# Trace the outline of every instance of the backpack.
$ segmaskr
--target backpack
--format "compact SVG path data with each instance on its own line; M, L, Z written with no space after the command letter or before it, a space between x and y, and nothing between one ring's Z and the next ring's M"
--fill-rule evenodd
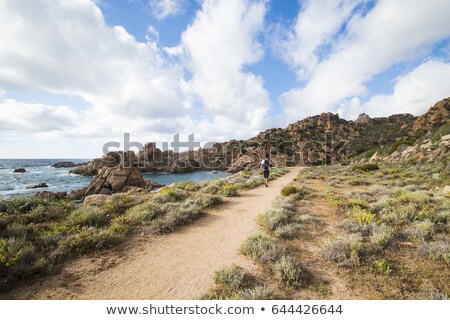
M265 158L263 165L263 170L268 170L270 165L270 160L266 159Z

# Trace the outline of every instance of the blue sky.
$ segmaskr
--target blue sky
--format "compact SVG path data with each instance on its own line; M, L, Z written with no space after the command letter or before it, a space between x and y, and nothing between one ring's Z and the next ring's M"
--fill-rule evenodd
M141 0L132 0L14 1L0 0L0 158L83 158L99 156L104 142L123 140L123 133L128 132L134 140L144 143L148 141L170 141L173 134L180 133L182 137L194 133L199 142L245 139L271 127L283 127L302 118L324 112L338 112L341 117L351 120L363 112L373 116L385 116L395 113L423 114L434 103L450 95L450 21L447 14L450 9L450 0L378 0Z

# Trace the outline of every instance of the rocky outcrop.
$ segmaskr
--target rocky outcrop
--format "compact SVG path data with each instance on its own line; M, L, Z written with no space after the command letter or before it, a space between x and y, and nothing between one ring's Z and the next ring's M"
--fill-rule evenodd
M17 168L12 172L15 173L25 173L27 172L25 168Z
M129 168L123 167L117 168L102 168L97 176L95 176L85 192L85 196L95 194L101 194L108 195L119 192L126 191L126 187L133 187L148 188L152 186L150 182L143 179L142 173L138 169L134 167Z
M358 117L355 121L356 124L365 125L372 124L373 122L373 121L370 117L370 116L364 113L363 113L358 116Z
M27 185L26 189L33 189L44 188L48 188L48 185L45 183L39 183L39 184L28 186Z
M76 190L70 193L68 197L74 200L79 200L91 195L109 195L120 192L127 192L131 190L137 191L138 188L146 190L161 186L161 185L144 179L142 174L138 168L133 163L135 156L134 152L129 152L125 153L110 153L104 157L104 167L98 168L98 174L94 176L90 184L85 188Z
M76 163L69 161L62 161L64 162L59 162L52 165L51 167L56 168L68 168L77 167L89 164L87 163Z
M421 116L416 120L412 126L412 132L417 135L424 134L430 131L432 131L445 124L450 122L450 98L447 98L436 103L428 112Z
M398 163L402 162L415 161L433 162L442 161L447 161L450 154L450 134L445 136L441 137L440 141L434 142L432 140L428 139L421 141L411 146L404 145L403 148L401 144L392 154L383 156L376 152L369 160L369 162Z

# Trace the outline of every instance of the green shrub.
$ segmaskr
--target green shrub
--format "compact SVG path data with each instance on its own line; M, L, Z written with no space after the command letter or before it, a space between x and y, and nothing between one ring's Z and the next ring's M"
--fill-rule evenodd
M165 233L172 232L200 217L204 215L204 209L194 203L196 202L190 199L184 203L169 203L164 206L165 215L160 218L156 219L152 224L156 229L159 233Z
M340 266L347 267L358 266L360 262L360 251L362 247L361 237L357 235L347 235L331 240L327 241L324 246L322 252L324 257L336 263Z
M339 223L338 227L342 228L348 232L353 233L358 233L362 236L366 236L369 235L375 223L365 223L361 224L353 218L349 218L351 219L346 219Z
M28 227L22 223L14 222L13 223L8 225L6 231L7 236L11 238L13 237L18 238L26 238L28 231Z
M284 286L296 288L302 286L301 275L302 277L302 272L298 265L292 257L287 256L283 256L275 262L273 266L273 271L276 279L280 284Z
M392 242L394 234L394 230L390 227L384 224L375 224L373 228L372 229L372 234L370 237L370 242L376 249L380 250L385 248Z
M39 197L35 196L15 196L7 199L0 200L0 212L5 212L11 214L16 214L25 213L29 212L39 205L44 205L48 202Z
M427 242L420 245L418 249L421 254L445 262L446 264L450 264L450 243L447 241L439 240L437 241L431 242Z
M70 225L76 225L94 227L92 226L99 227L106 225L111 219L99 208L95 206L81 206L81 207L72 212L68 217L68 221Z
M298 230L300 227L300 225L294 224L290 224L288 225L280 226L274 230L274 234L277 238L286 239L292 239L296 237Z
M239 185L240 184L234 183L227 183L221 186L221 194L227 197L235 197L238 195Z
M253 234L248 237L240 247L240 251L244 254L250 257L254 260L261 263L274 262L282 255L283 251L277 244L266 235L258 232Z
M135 224L145 224L153 220L164 213L164 211L161 205L150 200L135 206L131 208L126 211L125 216L130 219L130 223Z
M5 239L1 238L0 239L0 275L6 271L6 268L11 266L15 264L19 258L23 251L23 245L16 247L10 244L11 240L7 241Z
M174 187L180 189L193 192L196 191L198 191L201 187L198 183L191 181L185 181L176 183Z
M187 200L193 202L198 206L203 209L211 208L220 205L224 203L224 201L221 196L215 195L205 194L199 193L201 194L196 194Z
M164 187L160 189L159 190L157 194L154 198L153 198L155 202L161 203L172 202L178 202L182 201L188 197L188 193L185 190L179 189L172 187Z
M226 290L231 292L240 290L245 287L246 283L245 282L245 270L240 267L233 265L234 266L227 267L223 269L216 272L214 276L214 280L216 285L220 286Z
M351 214L356 220L360 225L365 224L369 224L376 221L377 216L366 209L362 209L355 207L354 206L352 211L351 209Z
M409 238L413 240L420 239L418 240L422 240L429 239L434 233L434 223L428 220L423 220L425 221L416 221L410 226L406 229L404 230L404 234Z
M349 181L348 183L353 186L367 186L371 184L371 182L363 178L354 178L350 180Z
M312 189L308 188L309 187L301 186L290 185L283 187L281 190L281 195L286 197L288 196L295 195L297 200L300 200L309 195L312 193Z
M352 168L353 171L362 171L366 172L371 171L375 171L380 169L379 165L376 163L370 163L366 164L354 166Z
M392 267L390 262L384 259L379 259L381 260L375 260L373 264L373 268L378 272L386 274L390 274L392 270Z

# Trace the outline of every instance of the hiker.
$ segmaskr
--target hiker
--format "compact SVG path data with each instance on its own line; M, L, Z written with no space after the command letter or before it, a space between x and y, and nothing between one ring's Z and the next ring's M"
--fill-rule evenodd
M264 179L264 183L267 188L268 186L268 181L270 170L269 170L272 165L272 161L269 158L269 154L265 154L265 160L264 158L261 162L261 167Z

